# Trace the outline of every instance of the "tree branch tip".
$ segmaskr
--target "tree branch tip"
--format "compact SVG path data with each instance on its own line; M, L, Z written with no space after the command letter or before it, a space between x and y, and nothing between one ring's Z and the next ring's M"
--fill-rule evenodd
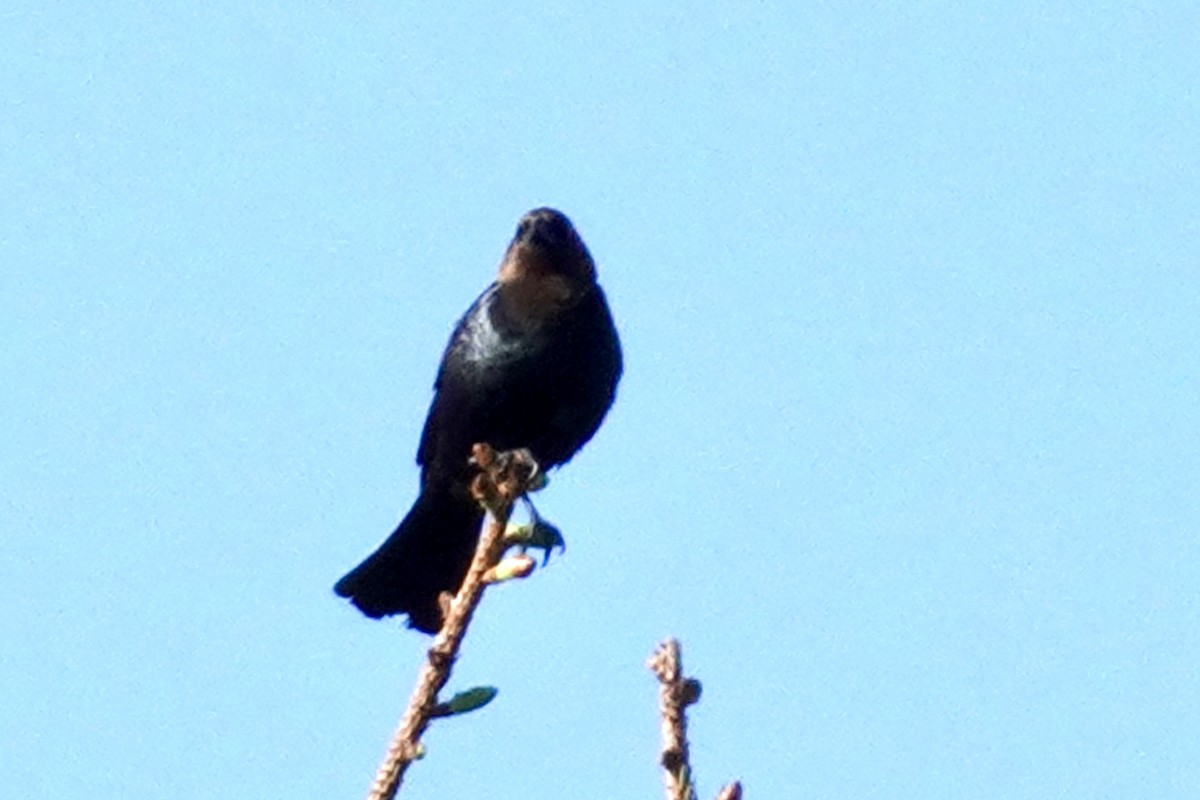
M663 683L675 681L679 679L681 669L680 664L681 658L679 640L672 638L668 638L659 644L647 662L648 667Z
M723 788L716 798L716 800L742 800L742 784L738 781L734 781Z

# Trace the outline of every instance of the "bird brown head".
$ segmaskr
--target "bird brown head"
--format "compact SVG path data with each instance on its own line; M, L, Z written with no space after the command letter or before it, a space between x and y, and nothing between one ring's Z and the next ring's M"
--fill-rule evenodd
M574 304L594 285L596 276L595 264L586 246L566 215L552 208L538 208L523 215L505 254L497 279L507 306L521 316L533 319L544 318Z

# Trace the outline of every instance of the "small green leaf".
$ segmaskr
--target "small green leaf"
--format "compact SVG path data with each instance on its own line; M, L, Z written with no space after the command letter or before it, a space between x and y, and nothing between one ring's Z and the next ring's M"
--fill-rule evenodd
M533 525L526 523L516 523L510 522L506 527L504 535L506 544L527 546L533 533Z
M455 694L445 705L447 716L468 713L483 707L492 701L498 693L498 688L490 686L479 686Z
M550 523L539 519L533 526L528 547L545 550L547 560L551 550L557 548L561 551L565 551L565 541L558 528Z
M565 551L565 540L557 527L542 519L536 519L532 524L526 523L511 523L506 527L505 536L506 544L519 547L523 550L527 549L543 550L543 566L548 562L551 552L556 548L561 551Z

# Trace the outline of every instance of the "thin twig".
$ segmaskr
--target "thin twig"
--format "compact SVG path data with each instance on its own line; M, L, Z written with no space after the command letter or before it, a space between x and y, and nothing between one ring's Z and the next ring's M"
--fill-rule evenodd
M735 781L725 786L717 796L715 800L742 800L742 787L740 782Z
M684 677L680 644L675 638L669 638L660 644L646 664L660 681L660 702L662 741L660 761L664 769L667 800L695 800L696 794L693 775L689 760L686 708L700 699L701 685L697 679ZM716 800L742 800L742 788L740 782L733 782L722 789Z
M695 795L691 780L685 709L687 702L679 642L671 637L659 645L647 664L660 681L660 708L662 720L662 747L660 762L664 768L667 800L694 800Z
M505 549L504 532L514 502L526 491L533 469L532 460L521 450L497 455L487 445L475 445L473 460L482 470L471 487L473 494L490 512L465 579L452 603L447 604L446 618L428 653L428 659L421 669L407 708L394 734L368 795L368 800L393 800L409 765L421 755L420 740L437 706L437 696L448 680L462 641L487 584L486 573L496 565Z

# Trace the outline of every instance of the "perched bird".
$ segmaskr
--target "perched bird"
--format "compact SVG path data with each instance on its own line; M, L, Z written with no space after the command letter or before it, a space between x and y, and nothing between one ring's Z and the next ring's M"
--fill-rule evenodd
M596 281L595 262L567 216L552 208L540 208L524 214L501 262L497 279L482 293L456 325L443 355L416 459L422 470L419 498L395 530L377 550L336 584L335 590L371 618L407 613L409 626L434 634L442 624L439 593L457 591L470 565L484 513L469 493L471 445L484 441L498 450L528 448L543 470L565 463L594 435L612 403L623 366L620 345L604 293Z

